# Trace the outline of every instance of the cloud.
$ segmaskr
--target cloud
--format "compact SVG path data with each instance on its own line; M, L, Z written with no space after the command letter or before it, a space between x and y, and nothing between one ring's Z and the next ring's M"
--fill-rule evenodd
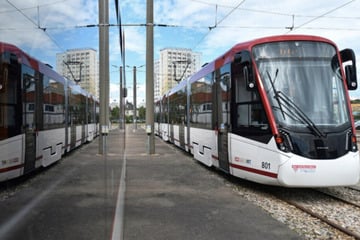
M126 51L131 51L136 53L140 55L144 55L146 51L145 46L145 42L146 36L145 32L143 28L132 28L130 27L125 29L125 45Z
M154 23L168 24L168 27L154 27L155 41L154 40L155 58L157 58L160 49L167 47L185 47L202 53L204 61L210 61L217 57L237 43L264 36L282 34L310 34L319 35L333 40L340 48L354 48L359 60L360 44L360 21L358 13L360 6L360 1L329 0L325 3L321 1L305 0L286 1L280 0L251 0L163 0L154 2ZM10 0L11 5L6 1L0 1L0 41L10 42L19 46L37 58L49 62L54 61L56 53L70 48L87 47L98 48L98 28L76 28L76 26L83 26L89 24L98 24L98 0ZM145 26L126 26L125 31L126 62L130 65L141 65L145 63L146 31ZM146 0L122 0L120 4L123 24L146 24ZM117 28L110 27L110 56L115 65L119 65L120 52ZM109 0L110 23L116 23L114 5L114 0ZM288 28L295 24L292 33Z
M62 31L67 27L73 27L77 25L88 24L97 22L97 6L96 1L75 0L59 1L31 1L13 0L8 2L4 1L0 3L1 10L0 17L3 19L11 19L11 21L5 21L6 25L10 28L32 29L36 29L37 27L53 29L60 31Z
M273 0L270 5L268 0L245 1L239 0L167 0L165 1L154 1L154 22L163 24L174 25L179 27L154 27L155 41L155 58L157 58L160 50L165 47L185 47L202 53L204 62L208 62L219 56L237 43L265 36L285 34L304 34L317 35L331 39L341 48L353 48L359 57L360 44L358 40L360 36L360 23L357 10L360 6L359 1L328 0L325 5L322 1L304 0L291 1ZM137 59L138 64L143 64L143 57L139 59L139 54L143 56L146 43L144 27L126 27L126 44L128 60L133 65ZM126 0L121 2L124 23L146 23L146 0ZM216 26L209 31L209 27ZM293 31L289 30L294 27Z
M245 1L236 10L232 10L242 1L235 1L230 9L227 1L219 1L216 18L218 23L216 27L211 30L204 30L200 35L200 42L197 47L200 51L204 53L204 59L217 56L231 47L236 43L270 35L289 34L305 34L318 35L329 38L343 48L348 47L358 49L359 44L356 38L359 38L360 28L360 22L356 9L360 7L358 2L355 1L345 6L343 1L335 0L329 1L325 4L321 2L307 1L283 1L277 0L269 2L264 0L258 0L256 1ZM213 24L215 18L211 7L206 7L210 15L205 15L208 19L202 22L203 26ZM193 19L185 14L188 22ZM290 32L291 26L295 26L294 30ZM184 11L176 11L180 15ZM193 15L199 15L201 11L198 12ZM197 30L193 28L193 33Z
M74 35L75 27L87 24L93 24L97 22L97 1L93 0L89 1L83 0L67 0L63 1L55 0L50 1L44 0L31 0L27 1L17 0L1 1L0 4L0 40L14 44L22 48L27 52L38 57L45 58L49 58L50 54L54 59L55 53L66 50L69 42L75 42L74 39L81 43Z

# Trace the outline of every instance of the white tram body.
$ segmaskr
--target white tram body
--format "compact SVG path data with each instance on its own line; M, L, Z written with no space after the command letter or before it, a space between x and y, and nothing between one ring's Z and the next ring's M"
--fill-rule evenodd
M86 142L91 141L98 135L98 101L90 94L71 81L59 75L48 66L31 57L15 46L5 43L0 43L0 172L0 182L15 178L30 172L40 167L46 167L58 161L66 153Z
M234 176L263 184L291 187L316 187L345 186L358 184L360 175L360 162L348 90L357 89L355 53L350 49L339 51L334 43L327 39L315 36L295 35L262 38L236 45L223 55L205 66L191 77L182 81L155 103L155 134L192 154L194 158L207 166L213 166Z
M23 156L24 142L24 135L18 135L13 137L2 140L0 144L1 160L1 168L0 177L1 175L0 181L15 178L22 175L23 169L18 165L23 165L24 160Z
M321 160L305 158L292 153L284 153L280 151L274 151L276 144L273 138L268 144L259 144L250 140L232 134L229 139L231 151L231 174L235 176L265 184L298 187L336 186L340 186L353 185L359 181L359 177L356 173L356 169L360 169L358 152L350 152L343 156L336 159L328 160ZM265 162L269 166L264 166ZM242 146L241 148L236 146Z

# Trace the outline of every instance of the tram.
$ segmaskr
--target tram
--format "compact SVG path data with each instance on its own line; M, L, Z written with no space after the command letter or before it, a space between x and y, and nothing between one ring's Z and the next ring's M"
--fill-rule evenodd
M208 166L213 166L234 176L263 184L291 187L321 187L354 185L359 182L360 164L354 123L348 91L357 89L355 52L349 48L339 51L335 43L322 37L302 35L282 35L262 38L238 44L216 59L206 65L191 77L181 82L155 103L155 134L189 152L199 161Z
M55 72L51 67L33 58L14 45L0 42L0 181L12 179L31 172L40 167L46 167L61 159L62 155L88 141L92 141L99 133L98 116L99 104L96 98L87 92L78 85Z

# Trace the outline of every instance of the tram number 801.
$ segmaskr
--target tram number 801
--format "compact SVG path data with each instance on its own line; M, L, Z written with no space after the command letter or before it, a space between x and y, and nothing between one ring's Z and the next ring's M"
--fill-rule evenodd
M270 169L270 162L262 162L262 164L261 165L263 169Z

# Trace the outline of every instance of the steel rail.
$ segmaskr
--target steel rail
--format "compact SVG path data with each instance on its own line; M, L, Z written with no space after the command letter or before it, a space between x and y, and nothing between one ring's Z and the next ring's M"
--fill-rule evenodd
M340 225L317 213L299 204L294 201L292 201L280 196L276 196L276 197L285 202L289 204L314 217L324 222L330 226L350 236L356 238L354 239L360 240L360 234L352 231Z

